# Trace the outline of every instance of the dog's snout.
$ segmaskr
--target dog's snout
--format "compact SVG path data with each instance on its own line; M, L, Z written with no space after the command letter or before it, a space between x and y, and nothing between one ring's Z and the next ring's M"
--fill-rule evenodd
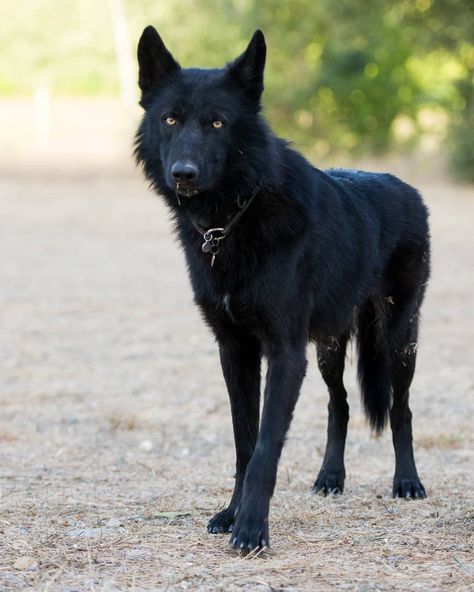
M176 182L196 182L199 176L199 171L198 167L195 163L189 162L177 161L172 165L171 170L171 175Z

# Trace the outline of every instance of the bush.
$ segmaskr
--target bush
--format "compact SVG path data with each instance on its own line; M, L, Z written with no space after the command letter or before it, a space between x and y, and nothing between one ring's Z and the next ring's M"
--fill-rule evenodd
M458 123L452 125L450 130L449 139L450 150L449 153L449 161L450 167L454 175L461 180L474 182L474 120L470 118L465 121L463 119Z

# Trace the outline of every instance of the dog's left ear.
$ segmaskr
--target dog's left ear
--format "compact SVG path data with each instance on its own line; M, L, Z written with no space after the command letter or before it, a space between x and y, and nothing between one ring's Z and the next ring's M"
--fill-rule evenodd
M231 77L237 81L247 96L255 100L259 100L264 89L263 78L266 56L266 45L264 36L262 30L256 30L245 52L239 56L236 60L227 66L227 70Z

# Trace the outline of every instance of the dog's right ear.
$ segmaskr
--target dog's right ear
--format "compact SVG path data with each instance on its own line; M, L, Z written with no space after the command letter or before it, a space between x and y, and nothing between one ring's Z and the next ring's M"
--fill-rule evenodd
M139 79L138 83L142 93L142 98L150 91L164 83L172 78L173 74L180 70L180 65L176 62L171 54L167 49L157 31L153 26L148 26L144 30L139 41L138 46L137 54L139 66Z

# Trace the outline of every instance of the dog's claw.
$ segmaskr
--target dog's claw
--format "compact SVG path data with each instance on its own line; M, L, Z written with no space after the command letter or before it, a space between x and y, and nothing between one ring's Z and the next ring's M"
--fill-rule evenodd
M241 553L245 554L264 547L269 547L268 541L269 541L268 519L251 513L244 512L240 509L237 515L231 540L231 546ZM262 515L265 516L265 511Z
M212 534L217 534L231 532L232 530L234 519L234 510L227 508L219 512L209 520L207 527L207 531Z
M325 496L332 494L334 495L343 493L344 488L345 474L344 470L331 472L330 472L322 468L312 488L314 493L319 493Z
M398 497L406 499L422 499L426 498L426 493L424 487L418 477L413 478L401 479L396 478L394 481L392 495L394 498Z

